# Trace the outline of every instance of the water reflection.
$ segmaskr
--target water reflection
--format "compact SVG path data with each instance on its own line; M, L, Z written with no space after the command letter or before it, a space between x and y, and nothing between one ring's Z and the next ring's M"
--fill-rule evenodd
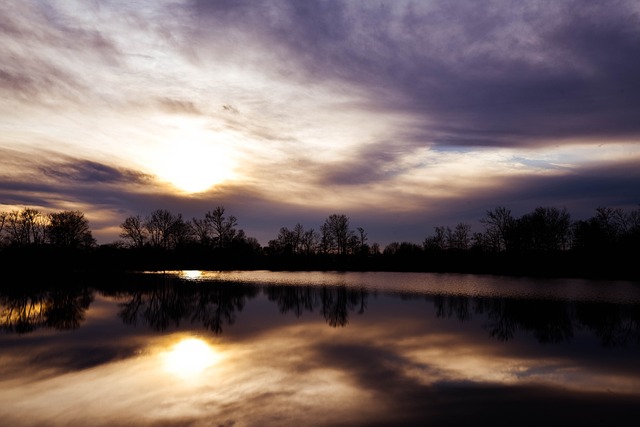
M262 293L277 306L280 313L284 315L291 313L298 319L305 313L319 313L330 327L346 327L354 314L361 315L367 311L370 296L377 297L380 291L345 284L327 285L256 285L250 283L212 280L206 273L199 271L187 271L166 275L137 275L125 282L107 287L98 287L97 292L115 296L119 301L118 317L127 325L144 325L158 331L178 328L185 324L196 325L220 335L226 327L234 324L247 303ZM393 291L385 294L405 300L423 300L433 306L435 317L442 319L456 319L463 323L479 319L490 337L506 342L514 339L521 333L530 334L541 343L571 342L577 331L588 331L600 340L601 346L612 347L640 343L640 306L635 304L619 304L604 302L453 295L408 293ZM63 330L79 328L95 296L96 289L84 287L71 287L56 289L39 289L30 287L24 291L13 289L0 291L0 325L5 332L22 334L45 328Z
M185 379L194 379L219 361L221 357L219 353L215 351L213 347L201 338L191 337L181 339L170 347L168 350L162 353L162 357L164 365L166 371Z
M203 276L203 272L199 270L183 270L179 273L178 277L189 280L197 280Z
M52 328L60 330L66 330L78 328L83 320L86 312L94 298L93 292L85 288L79 289L53 289L20 291L14 289L7 292L0 292L0 325L4 331L22 334L32 332L40 328Z
M318 309L328 324L333 327L342 327L347 325L350 313L355 312L363 314L367 306L368 292L362 288L349 288L344 285L330 287L326 286L265 286L264 291L270 300L276 302L282 315L292 311L299 318L305 311L312 312Z
M471 419L494 425L539 425L543 423L570 425L621 425L640 406L639 323L638 303L526 297L476 291L447 293L425 287L421 293L394 285L387 289L348 281L344 275L323 275L315 286L264 280L259 283L202 273L142 275L94 283L91 289L31 292L0 291L1 313L31 313L32 319L48 319L61 312L78 320L75 329L61 333L52 321L31 321L33 333L19 333L13 325L0 337L0 420L11 426L152 425L228 426L368 425L468 425Z
M484 326L490 336L502 341L508 341L515 338L517 332L531 333L540 343L553 343L570 342L577 331L586 330L593 333L604 347L622 346L640 342L640 307L633 305L602 303L541 300L535 301L520 299L494 298L474 298L441 295L433 297L433 302L436 309L436 315L441 318L449 318L454 317L461 321L469 321L475 314L485 319Z
M602 344L606 347L624 346L630 343L636 343L640 342L640 309L638 306L590 303L585 303L577 306L576 311L576 316L582 326L591 331L599 338Z
M171 327L179 327L183 322L198 323L205 328L217 334L222 333L224 325L231 325L235 322L237 313L243 310L247 300L255 297L258 293L258 289L254 286L224 283L214 285L188 286L178 280L167 280L160 283L129 291L124 291L119 294L125 299L121 304L121 310L119 315L125 323L134 325L141 322L158 331L163 331Z

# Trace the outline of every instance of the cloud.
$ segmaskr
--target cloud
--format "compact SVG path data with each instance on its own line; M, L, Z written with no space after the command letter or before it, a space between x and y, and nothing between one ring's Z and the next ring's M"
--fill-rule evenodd
M588 217L594 216L596 208L600 206L621 207L627 209L637 209L640 205L640 196L636 189L640 187L640 172L637 166L637 160L599 164L579 169L573 172L559 176L547 176L543 177L527 176L515 178L503 189L502 196L504 200L518 200L518 204L530 206L531 211L535 206L566 206L570 213L575 213L584 220L585 214L589 213ZM500 203L507 206L509 203ZM596 200L598 205L594 206Z
M640 72L640 60L635 53L640 49L639 19L632 2L620 1L609 4L567 2L557 5L547 3L502 1L484 2L431 2L424 4L405 2L358 3L330 2L262 2L258 5L244 2L212 2L194 1L200 22L214 22L232 31L244 31L273 56L275 64L300 66L307 81L343 82L359 87L370 96L369 103L380 111L403 111L424 121L415 128L415 145L482 146L524 146L554 143L569 136L595 141L608 138L616 139L639 136L640 90L636 77Z
M601 204L633 206L637 177L632 164L637 155L640 109L639 7L632 0L601 3L516 1L458 2L230 1L197 1L123 4L75 2L19 2L1 6L0 84L3 146L15 152L2 158L1 204L52 209L80 209L93 212L91 222L112 233L125 216L166 208L190 219L222 204L240 219L242 227L265 243L282 227L298 223L317 228L330 213L343 212L370 231L371 241L420 240L436 225L478 220L486 210L503 204L525 212L539 205L565 204L582 216ZM149 174L173 169L176 159L169 148L192 149L188 142L226 149L216 156L234 165L234 176L209 191L190 195L178 194Z
M392 180L394 176L400 175L412 167L404 164L402 157L405 152L398 144L387 141L378 141L378 142L357 147L351 155L345 157L344 161L337 161L333 163L318 165L317 177L320 185L337 186L363 185Z
M79 102L92 87L91 76L86 76L85 71L93 66L110 66L117 63L120 52L111 39L97 30L77 25L78 21L60 13L51 5L24 2L0 5L0 11L5 18L0 26L0 33L7 41L0 46L0 57L5 59L0 62L0 91L5 92L5 96L33 103L34 98L50 101L51 96L62 99L73 99Z
M113 209L118 210L129 201L133 201L142 189L153 185L152 177L134 170L112 166L94 161L58 155L54 153L17 153L10 150L0 150L5 158L6 168L0 178L0 201L5 205L53 210L78 209L83 210L91 217L100 215L99 211Z
M129 170L124 170L89 160L70 160L65 163L45 166L40 169L41 173L45 176L53 178L60 182L78 184L85 184L85 183L106 185L127 183L144 182L145 175Z

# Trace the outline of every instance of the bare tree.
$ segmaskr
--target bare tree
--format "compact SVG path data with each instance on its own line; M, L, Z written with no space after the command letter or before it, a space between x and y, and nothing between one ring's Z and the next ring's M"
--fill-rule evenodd
M456 226L452 233L452 241L450 247L453 249L461 250L465 250L469 249L471 242L471 237L470 239L471 231L471 226L468 224L460 222Z
M626 224L624 212L620 208L602 207L598 207L596 210L596 214L595 218L598 225L605 234L609 242L615 242L618 238L620 234L624 233Z
M309 231L305 231L303 225L298 222L291 231L286 227L281 228L276 239L269 241L269 246L272 252L279 253L299 254L304 252L309 254L315 245L314 238L315 236L313 230Z
M149 217L147 217L144 223L144 226L148 234L151 245L158 248L169 249L172 242L172 234L175 230L177 223L182 221L181 214L175 215L167 210L159 209L152 212Z
M302 249L301 247L302 245L302 241L305 230L301 223L297 223L294 227L291 234L294 253L300 253Z
M394 255L398 253L400 247L400 243L398 242L392 242L388 244L384 247L383 254L385 255Z
M295 240L294 232L286 227L282 227L279 231L278 235L275 241L272 242L277 252L291 254L296 252L296 244Z
M131 246L139 248L143 247L148 238L148 234L139 215L127 217L120 226L122 231L119 236L129 242L130 242Z
M42 216L38 210L29 208L12 211L7 214L6 219L6 231L9 243L13 245L22 246L44 243L46 223L46 218Z
M320 239L320 235L312 228L305 231L302 236L301 246L304 253L308 255L316 252Z
M0 213L0 235L2 235L2 230L3 232L5 222L8 215L8 212L3 211L1 212Z
M61 212L48 214L49 222L47 228L47 239L52 246L71 248L89 247L95 245L95 239L92 237L88 221L82 212L78 211L65 211Z
M367 254L369 251L369 247L367 243L368 239L368 236L363 227L359 227L355 230L357 230L358 236L357 234L359 252L363 254Z
M487 251L493 247L487 240L488 239L486 233L478 232L474 232L471 238L472 244L472 248L476 250L483 251Z
M321 229L323 246L323 249L328 253L346 254L348 251L348 246L350 238L354 236L354 232L349 228L349 218L343 214L331 214L325 221Z
M225 211L225 207L218 206L212 211L207 212L205 215L205 221L211 225L213 234L212 238L215 245L220 248L228 247L236 235L237 218L231 215L227 217L224 215Z
M208 245L211 240L211 229L210 225L206 220L202 219L192 218L191 225L193 232L196 241L204 245Z
M376 255L380 254L381 252L380 246L379 243L375 242L371 245L371 251L370 249L371 254Z
M553 207L538 207L532 212L524 215L520 218L514 221L512 229L510 233L511 247L523 250L548 251L552 251L568 249L570 238L571 225L570 216L566 209L560 209Z
M640 208L631 211L627 214L629 225L629 231L632 232L636 232L640 231Z
M423 244L424 250L444 250L448 248L449 244L450 238L447 237L451 235L451 231L448 227L442 226L434 227L435 234L426 238Z
M488 240L491 242L494 250L506 250L510 249L510 232L512 231L515 221L511 214L511 211L505 207L499 206L494 209L487 211L487 216L479 221L484 224Z
M170 231L168 239L169 241L169 247L174 248L184 247L186 245L194 241L194 230L192 226L191 222L184 221L181 214L178 214L175 219Z

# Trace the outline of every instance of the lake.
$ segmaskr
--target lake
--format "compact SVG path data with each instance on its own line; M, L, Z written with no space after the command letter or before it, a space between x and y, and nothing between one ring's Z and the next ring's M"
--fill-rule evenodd
M381 426L424 425L628 425L628 418L637 420L640 411L640 283L423 273L243 272L173 271L117 275L85 276L33 280L25 276L6 280L0 295L0 424L10 426Z

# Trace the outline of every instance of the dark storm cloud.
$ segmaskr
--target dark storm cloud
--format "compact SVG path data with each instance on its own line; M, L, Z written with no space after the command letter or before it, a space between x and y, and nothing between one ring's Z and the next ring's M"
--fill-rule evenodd
M371 94L373 104L382 111L403 111L425 119L425 126L415 129L415 145L434 144L465 146L517 146L546 143L557 138L577 137L595 140L640 136L640 84L640 20L632 2L563 2L558 4L506 1L484 2L383 2L375 3L341 2L266 2L194 1L200 19L212 20L221 25L240 27L278 55L283 64L293 63L305 70L309 79L345 81L359 85Z

